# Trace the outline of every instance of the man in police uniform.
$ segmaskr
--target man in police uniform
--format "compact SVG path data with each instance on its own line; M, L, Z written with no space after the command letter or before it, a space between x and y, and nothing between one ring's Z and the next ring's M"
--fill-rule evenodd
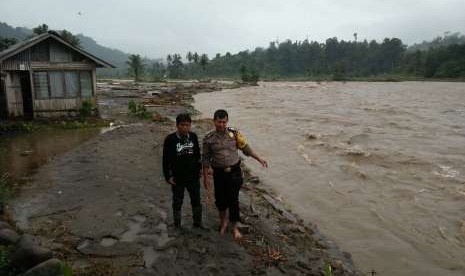
M214 118L215 130L208 133L203 140L203 175L205 188L209 191L210 185L209 178L210 166L213 172L215 204L219 211L220 223L219 231L223 235L228 225L228 218L227 213L229 210L229 220L232 224L232 232L235 239L243 237L237 227L237 222L240 221L239 204L238 195L243 182L238 151L239 148L246 156L250 156L257 160L264 168L268 167L267 162L257 155L246 142L244 137L238 130L227 127L228 119L228 114L225 110L219 109L214 114Z

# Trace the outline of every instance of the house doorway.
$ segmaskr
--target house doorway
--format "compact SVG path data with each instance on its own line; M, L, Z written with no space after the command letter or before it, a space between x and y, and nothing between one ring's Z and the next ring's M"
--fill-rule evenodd
M7 106L6 93L4 77L2 76L0 76L0 119L6 119L8 113L7 110Z
M20 78L22 94L23 105L24 117L30 119L34 118L33 117L33 103L32 96L31 81L29 72L21 72L20 74Z

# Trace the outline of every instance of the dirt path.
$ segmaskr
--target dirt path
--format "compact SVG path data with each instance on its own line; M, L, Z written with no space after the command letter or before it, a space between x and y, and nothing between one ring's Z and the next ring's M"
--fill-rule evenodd
M43 246L52 249L54 253L72 265L75 275L303 275L322 275L326 263L331 264L333 271L332 275L355 275L349 254L340 252L333 246L319 237L314 227L306 227L258 184L256 180L248 176L241 197L241 209L244 220L242 227L245 237L241 242L234 241L230 235L221 236L215 231L218 221L214 208L208 207L204 213L204 220L207 230L198 230L191 227L190 206L187 194L185 198L183 213L184 231L177 231L171 227L171 188L163 181L161 169L161 150L163 139L174 127L171 122L140 122L109 131L87 142L41 168L30 183L22 189L20 196L10 204L13 217L21 230L35 235ZM210 127L207 122L196 122L196 128L201 135Z

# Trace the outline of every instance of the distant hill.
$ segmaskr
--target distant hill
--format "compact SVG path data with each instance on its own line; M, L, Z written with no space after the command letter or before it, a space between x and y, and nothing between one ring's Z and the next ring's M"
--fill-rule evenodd
M17 27L15 28L5 23L1 22L0 23L0 35L1 37L14 38L20 41L26 38L30 35L32 34L32 30L25 28L21 27Z
M461 45L465 44L465 35L463 35L459 32L453 33L446 32L443 36L439 36L435 38L431 41L423 41L422 43L414 44L409 47L408 46L408 51L426 51L430 49L431 48L437 48L443 46L447 46L456 44Z
M129 54L117 49L106 47L99 44L92 38L79 33L77 36L79 38L81 47L88 52L104 60L109 62L117 67L116 69L98 69L98 75L105 76L125 76L128 71L128 67L126 63L128 59ZM14 27L10 26L6 23L0 22L0 37L16 38L19 41L26 39L32 34L32 30L27 28L21 27ZM160 60L146 59L145 63L149 65Z
M129 54L123 52L123 51L102 46L97 43L93 38L79 34L75 36L77 36L80 41L81 47L90 53L104 60L109 62L118 68L114 69L99 69L99 75L114 76L119 76L126 75L128 70L127 62Z

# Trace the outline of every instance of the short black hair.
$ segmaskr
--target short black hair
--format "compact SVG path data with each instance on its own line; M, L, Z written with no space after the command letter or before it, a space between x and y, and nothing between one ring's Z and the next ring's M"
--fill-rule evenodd
M222 109L218 109L220 110L216 110L213 117L214 120L219 119L221 119L228 118L228 114L226 110Z
M183 114L179 114L176 118L176 125L180 125L178 124L185 122L191 123L192 121L192 120L189 114L187 113L181 113Z

